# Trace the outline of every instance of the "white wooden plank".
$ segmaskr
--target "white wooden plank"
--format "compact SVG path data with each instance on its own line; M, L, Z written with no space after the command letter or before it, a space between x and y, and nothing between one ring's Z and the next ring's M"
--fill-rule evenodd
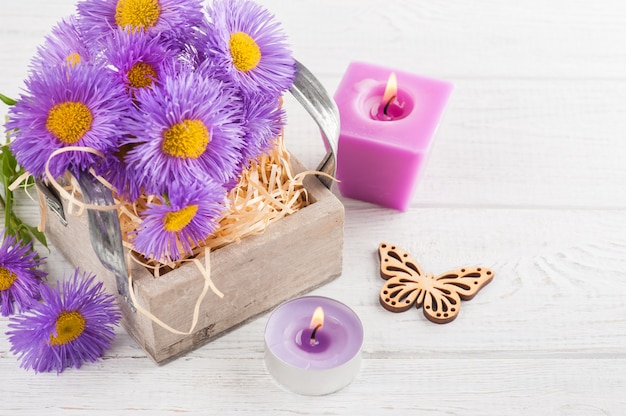
M343 1L321 0L313 3L287 2L279 0L264 0L265 4L283 21L298 56L322 75L334 73L337 67L345 67L350 59L358 59L401 67L408 70L441 77L518 78L538 77L555 79L583 77L598 78L623 78L624 74L617 62L624 57L623 17L626 13L626 4L612 0L597 1L592 4L583 0L569 2L533 0L520 3L509 1L489 0L478 3L459 0L442 2L422 0L393 0L382 3L375 0L353 0Z
M253 359L225 360L218 357L180 360L161 368L145 365L147 360L130 358L110 360L79 371L71 371L60 377L50 374L17 373L2 391L12 400L2 408L9 414L34 415L44 411L50 415L76 413L98 415L118 414L123 415L162 415L174 413L252 413L260 415L314 414L345 414L384 415L417 413L428 415L512 415L545 414L570 416L620 414L626 409L626 402L623 397L624 381L622 374L626 369L626 359L519 359L475 358L433 359L420 357L396 359L366 359L356 380L344 390L328 396L310 397L295 395L278 386L264 368L260 352ZM7 360L1 360L0 368L3 373L11 369ZM45 395L24 393L47 391ZM148 389L138 389L142 385L150 385ZM173 373L182 375L172 378Z

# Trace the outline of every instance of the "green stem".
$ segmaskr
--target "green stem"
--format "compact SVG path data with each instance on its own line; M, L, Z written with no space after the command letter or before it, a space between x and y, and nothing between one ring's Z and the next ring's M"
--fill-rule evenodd
M5 217L5 227L9 233L13 233L14 230L11 229L11 221L10 221L12 213L12 207L13 203L12 199L12 192L8 188L8 184L5 178L4 184L5 198L6 198L3 202L4 213Z

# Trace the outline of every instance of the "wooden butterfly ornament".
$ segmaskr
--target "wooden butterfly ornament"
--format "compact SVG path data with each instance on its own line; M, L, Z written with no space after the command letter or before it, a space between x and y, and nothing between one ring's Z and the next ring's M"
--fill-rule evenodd
M432 274L425 274L410 254L397 246L383 242L379 245L380 267L381 277L386 280L380 292L380 304L391 312L402 312L408 310L414 305L418 308L422 307L426 318L433 322L441 324L450 322L456 318L459 312L461 300L470 300L486 285L493 279L494 274L492 270L481 267L468 267L452 270L436 277Z

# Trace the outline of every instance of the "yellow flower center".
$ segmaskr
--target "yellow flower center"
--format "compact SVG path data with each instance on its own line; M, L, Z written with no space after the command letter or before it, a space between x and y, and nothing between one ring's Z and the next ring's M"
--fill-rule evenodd
M56 321L56 336L50 333L50 344L55 346L67 344L80 336L84 331L86 323L85 319L78 311L62 311Z
M156 25L161 12L161 7L158 0L118 0L116 5L115 16L116 24L123 29L130 26L132 33L148 29Z
M0 292L3 291L7 290L12 287L13 283L17 280L17 277L15 273L3 267L0 267Z
M53 106L49 111L46 123L46 129L59 140L67 144L73 144L77 142L88 132L92 125L93 117L91 110L85 104L78 102L67 101Z
M198 210L198 205L190 205L180 210L167 213L164 219L164 229L169 232L177 232L181 230L190 223L195 216Z
M172 126L163 132L162 150L168 155L185 159L188 158L199 158L204 152L209 142L210 136L207 128L201 120L185 120Z
M261 59L261 52L259 46L251 36L243 32L237 32L232 34L229 41L230 52L233 60L233 64L239 71L247 72L256 68Z
M72 68L74 67L81 62L81 58L80 54L76 53L72 53L66 57L66 62L68 66Z
M129 86L136 88L142 88L150 86L156 78L157 74L152 66L146 63L142 62L136 62L127 73L128 81Z

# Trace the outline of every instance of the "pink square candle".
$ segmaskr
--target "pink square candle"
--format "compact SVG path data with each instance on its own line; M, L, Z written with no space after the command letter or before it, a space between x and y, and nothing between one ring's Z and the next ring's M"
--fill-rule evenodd
M349 66L334 96L340 113L341 130L338 148L337 176L341 194L346 197L361 200L404 211L408 208L420 172L423 167L437 127L452 89L451 83L361 62L353 62ZM389 77L393 72L397 78L397 92L390 98L384 97Z

